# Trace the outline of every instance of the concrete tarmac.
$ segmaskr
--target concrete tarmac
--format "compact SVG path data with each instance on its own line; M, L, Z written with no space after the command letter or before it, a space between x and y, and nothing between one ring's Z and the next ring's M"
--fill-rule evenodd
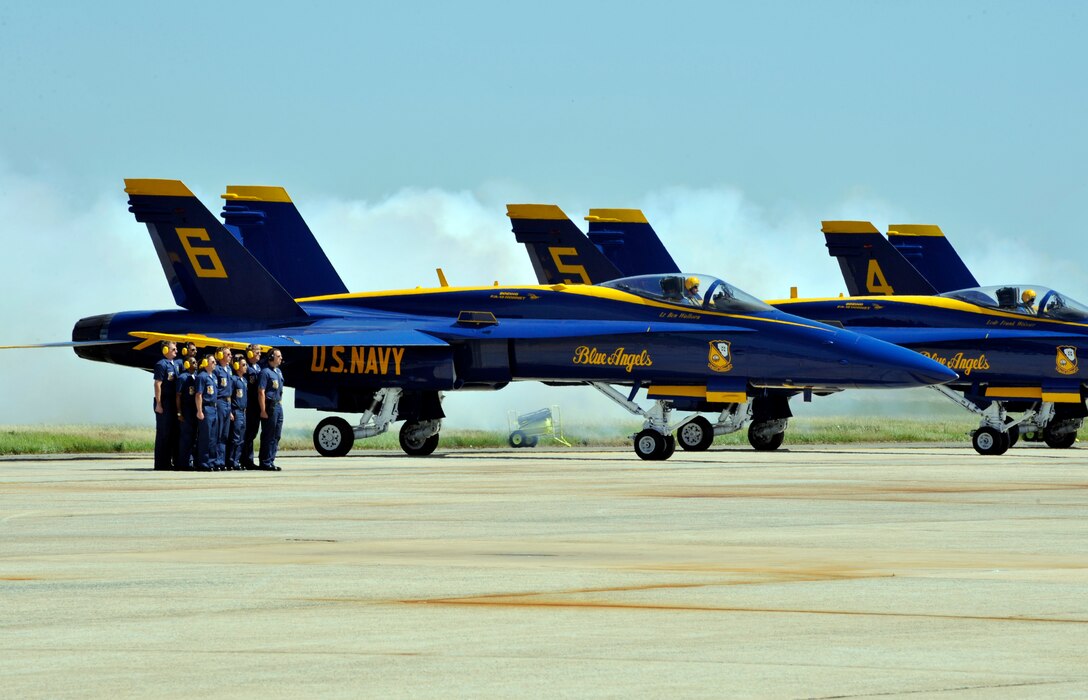
M0 459L0 675L6 698L141 697L725 697L804 698L893 696L1007 698L1088 696L1088 451L1018 446L1002 457L983 457L960 446L794 447L767 454L740 448L676 454L669 462L641 462L629 451L441 451L430 459L375 452L339 459L287 455L281 473L154 473L149 457Z

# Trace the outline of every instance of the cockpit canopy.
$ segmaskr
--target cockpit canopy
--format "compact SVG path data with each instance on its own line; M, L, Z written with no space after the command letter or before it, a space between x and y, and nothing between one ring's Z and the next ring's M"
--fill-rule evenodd
M939 296L958 300L977 305L1025 315L1055 320L1078 322L1088 322L1088 307L1056 291L1043 286L1023 284L1019 285L1000 285L959 290L944 293Z
M736 313L747 313L773 311L773 307L718 278L700 273L674 273L668 274L645 275L618 279L602 283L598 286L616 289L657 301L709 310Z

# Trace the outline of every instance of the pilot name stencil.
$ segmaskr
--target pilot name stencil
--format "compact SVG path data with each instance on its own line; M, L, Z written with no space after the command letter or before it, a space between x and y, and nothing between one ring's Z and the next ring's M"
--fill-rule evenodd
M628 353L624 347L620 347L609 354L596 348L582 345L577 348L571 361L575 364L599 366L615 366L624 367L629 374L635 366L642 367L652 366L652 360L647 350L643 350L638 354Z
M405 347L337 346L320 346L312 348L311 372L387 375L400 376Z

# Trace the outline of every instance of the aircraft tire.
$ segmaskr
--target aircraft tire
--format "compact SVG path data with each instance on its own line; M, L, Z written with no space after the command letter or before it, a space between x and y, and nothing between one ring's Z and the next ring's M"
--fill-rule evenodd
M417 423L406 421L402 427L399 434L399 441L402 449L408 456L428 456L434 452L439 442L439 433L435 433L429 437L422 440L414 439L410 435L417 430Z
M539 436L529 436L526 446L531 448L537 446L539 442Z
M519 448L527 446L528 441L528 437L522 430L515 430L508 436L508 444L513 448Z
M1013 426L1007 429L1007 433L1010 443L1010 449L1018 443L1020 437L1019 426Z
M633 443L636 455L643 460L654 461L666 459L667 443L666 437L656 430L646 429L637 434L634 438Z
M665 435L666 447L661 460L667 460L675 453L676 447L676 441L673 435Z
M749 426L748 435L748 439L751 446L758 451L771 451L776 450L783 444L785 432L784 431L775 434L769 437L762 437L760 428L761 424L753 423Z
M313 443L318 453L324 457L339 457L346 456L352 448L354 441L354 433L350 424L343 418L336 416L324 418L318 425L313 432Z
M697 416L681 426L676 432L676 442L684 451L705 451L710 447L714 439L713 427L704 416Z
M1067 449L1073 446L1077 438L1077 433L1076 431L1057 436L1053 436L1048 430L1044 432L1044 440L1048 447L1055 449Z
M972 444L977 453L984 455L1000 455L1005 453L1009 449L1011 442L1009 435L994 428L986 426L982 426L972 433Z

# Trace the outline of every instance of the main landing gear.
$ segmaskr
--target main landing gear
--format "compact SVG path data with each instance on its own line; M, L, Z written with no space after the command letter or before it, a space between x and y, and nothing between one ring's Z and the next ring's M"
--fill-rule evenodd
M592 383L593 387L631 413L644 419L643 429L632 437L635 454L646 461L665 460L673 455L677 446L686 451L704 451L709 448L716 436L736 432L751 420L748 435L750 444L757 450L774 450L782 445L788 418L776 416L789 415L786 397L767 399L757 398L750 402L731 404L721 412L715 424L700 415L694 415L676 424L670 424L671 403L659 399L651 409L646 410L608 384Z
M429 417L441 413L441 395L414 398L409 402L404 400L403 390L399 388L386 388L376 392L368 409L363 413L357 426L353 427L343 418L334 416L323 419L314 430L313 443L319 454L328 457L341 457L348 454L356 441L385 433L402 413L408 414L399 434L399 442L403 451L409 456L426 456L432 454L438 446L442 419ZM401 411L404 403L410 403L413 410Z
M1061 449L1069 448L1075 443L1078 431L1083 422L1083 418L1070 416L1069 412L1060 413L1053 402L1039 402L1023 413L1019 419L1009 417L1004 406L998 401L993 402L984 410L965 397L944 386L933 386L935 390L980 417L980 427L971 432L972 446L981 455L1002 455L1017 443L1022 435L1026 441L1044 441L1050 448Z

